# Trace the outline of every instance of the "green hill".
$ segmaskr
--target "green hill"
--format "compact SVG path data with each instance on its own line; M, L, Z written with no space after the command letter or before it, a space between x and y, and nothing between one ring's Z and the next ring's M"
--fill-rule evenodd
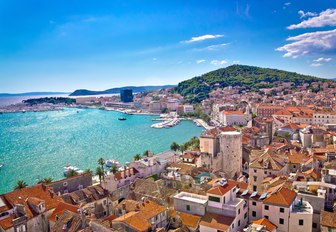
M179 83L173 90L174 91L179 93L185 97L186 101L193 103L197 103L207 98L209 93L216 88L221 88L229 86L241 86L251 91L257 91L261 88L266 88L275 87L277 81L289 82L293 82L297 85L304 83L309 83L317 81L331 81L328 79L324 79L306 75L298 74L298 73L266 68L242 65L233 65L213 71L207 73Z

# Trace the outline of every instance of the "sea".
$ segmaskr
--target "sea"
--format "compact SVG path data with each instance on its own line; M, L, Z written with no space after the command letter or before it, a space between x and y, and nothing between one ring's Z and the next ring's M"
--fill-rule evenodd
M175 141L180 144L185 142L194 136L199 136L204 128L198 127L191 121L181 121L176 127L161 129L157 129L149 127L154 123L153 118L158 117L151 115L126 115L119 112L94 109L65 108L64 110L57 111L14 113L8 113L0 114L0 163L5 164L0 170L0 194L11 191L18 180L23 180L29 185L35 184L41 179L51 177L54 181L63 178L63 168L67 165L73 165L83 169L95 170L98 165L97 161L101 156L105 159L115 159L124 164L132 159L135 154L142 153L147 150L157 153L169 150L171 143ZM123 121L117 119L124 116L127 120Z

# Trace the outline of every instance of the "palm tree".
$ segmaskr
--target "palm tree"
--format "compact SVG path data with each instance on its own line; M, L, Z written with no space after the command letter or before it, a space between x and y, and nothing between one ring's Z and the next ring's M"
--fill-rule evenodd
M182 144L181 146L180 144L180 149L179 150L181 151L182 155L184 151L187 150L187 144Z
M101 156L98 160L98 164L101 165L101 168L104 173L104 167L105 161Z
M84 173L90 173L92 176L93 172L91 169L86 169L85 168Z
M110 170L114 175L118 170L118 169L114 164L110 169Z
M136 154L134 157L135 162L136 161L141 160L141 158L142 158L140 154Z
M99 166L96 168L96 175L100 176L99 177L99 178L100 184L104 176L104 172L102 168Z
M171 144L170 149L173 150L175 152L180 149L180 147L175 141Z
M20 189L24 188L28 186L23 180L19 180L19 182L18 180L15 186L14 185L14 190Z
M77 174L79 173L72 169L70 170L69 171L66 175L66 177L71 177L79 175Z
M41 180L41 181L46 184L50 183L54 180L50 177L48 177Z
M144 157L148 157L150 151L149 150L145 150L147 151L144 151L143 155Z

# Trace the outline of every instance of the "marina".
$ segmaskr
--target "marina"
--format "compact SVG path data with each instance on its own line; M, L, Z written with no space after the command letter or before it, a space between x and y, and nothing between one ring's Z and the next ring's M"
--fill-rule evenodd
M64 178L64 167L68 165L75 166L82 170L90 169L94 171L98 165L97 160L101 157L107 160L118 160L121 166L132 160L136 153L142 154L146 149L156 153L169 150L171 142L184 143L194 136L199 136L203 129L197 126L191 121L181 120L178 125L164 130L158 130L150 127L153 123L152 119L159 115L126 115L120 112L85 108L65 108L59 111L53 111L0 114L0 162L5 164L0 170L0 193L11 191L17 180L23 179L29 185L37 183L38 179L50 177L54 180ZM127 118L124 124L118 121L119 116Z

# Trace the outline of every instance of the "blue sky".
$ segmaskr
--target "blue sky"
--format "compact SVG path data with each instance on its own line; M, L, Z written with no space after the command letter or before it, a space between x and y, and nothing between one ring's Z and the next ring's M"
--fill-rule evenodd
M98 1L80 0L65 0L33 1L0 0L0 92L57 91L71 91L81 88L98 90L127 85L149 85L176 84L180 81L223 67L236 63L281 69L328 78L336 78L336 0L273 1L267 0L250 1L244 0L170 1L133 0L102 0Z

